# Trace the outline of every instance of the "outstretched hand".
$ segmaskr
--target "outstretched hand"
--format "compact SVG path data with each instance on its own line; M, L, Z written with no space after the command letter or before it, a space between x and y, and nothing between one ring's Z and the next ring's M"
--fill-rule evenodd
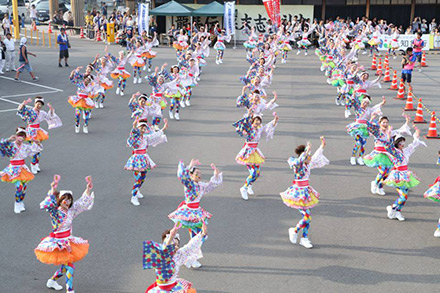
M93 185L92 178L89 174L89 176L85 177L86 183L87 181L86 191L89 196L91 193L92 188L93 190Z
M320 139L321 143L321 147L324 148L325 148L326 144L326 140L324 136L321 136Z

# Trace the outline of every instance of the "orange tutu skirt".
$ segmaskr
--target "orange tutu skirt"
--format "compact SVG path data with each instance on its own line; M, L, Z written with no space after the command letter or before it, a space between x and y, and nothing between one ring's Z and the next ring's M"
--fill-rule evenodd
M125 73L121 75L122 74L116 73L111 73L111 77L114 79L118 79L120 75L123 79L126 79L130 77L131 75L129 73Z
M35 249L34 251L37 258L40 262L47 264L60 265L68 263L73 263L79 261L85 257L88 253L89 248L89 244L79 244L71 243L71 252L69 252L65 249L61 250L61 251L57 249L51 252L47 252Z
M100 85L105 89L108 90L114 87L113 83L112 85L109 85L105 83L101 83Z
M145 62L141 62L143 63L137 61L133 64L131 65L134 67L141 67L145 66Z
M27 136L26 139L26 140L31 141L31 140L42 141L48 140L49 137L47 133L44 131L40 129L38 130L37 131L37 135L34 137Z
M176 43L173 44L174 49L179 50L184 50L189 46L182 47L184 46L182 46L176 42Z
M156 57L156 54L152 55L152 54L149 53L151 52L146 52L142 54L142 57L144 57L148 59L152 59Z
M85 100L83 99L78 100L76 103L73 102L69 99L68 101L71 106L75 108L86 109L86 110L89 109L93 109L94 107L87 104Z
M24 168L22 168L20 172L19 176L12 179L6 174L1 177L1 179L3 182L7 182L14 183L18 181L26 183L31 181L33 180L35 176L30 172Z

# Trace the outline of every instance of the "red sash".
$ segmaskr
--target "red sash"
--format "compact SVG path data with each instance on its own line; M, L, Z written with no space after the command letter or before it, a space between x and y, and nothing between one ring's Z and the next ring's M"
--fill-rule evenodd
M25 160L23 159L21 160L11 160L10 163L11 165L16 166L24 165L25 164Z
M198 202L194 202L196 203L186 203L186 205L188 208L195 209L199 208L200 203Z
M367 122L367 120L361 119L356 119L356 122L362 124L366 124Z
M253 148L257 148L258 146L258 142L247 142L243 145L246 146Z
M131 153L134 154L146 154L146 149L137 149L139 150L135 150Z
M297 180L293 180L295 181L291 182L299 187L308 187L309 185L309 180L303 180L299 181Z
M117 67L118 70L125 70L125 67Z
M347 84L352 85L354 84L354 81L350 80L347 80Z
M357 90L356 91L356 92L361 93L366 93L368 92L364 89L359 89Z
M86 98L89 96L86 94L78 93L78 96L81 98Z
M408 166L406 165L402 165L404 166L400 166L394 167L395 170L400 171L408 171Z
M376 146L375 145L374 150L381 152L386 152L386 151L385 147L381 146Z
M71 230L67 230L67 231L51 233L50 234L49 236L53 238L60 239L65 238L71 236Z
M39 127L40 129L40 124L32 124L27 126L29 126L29 127L38 129Z

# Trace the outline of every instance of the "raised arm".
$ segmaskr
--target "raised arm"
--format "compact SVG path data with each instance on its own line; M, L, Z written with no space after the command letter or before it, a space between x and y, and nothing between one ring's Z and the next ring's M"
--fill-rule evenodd
M79 214L92 208L94 203L94 192L92 191L93 187L92 179L89 175L86 179L87 184L86 189L83 194L78 200L74 202L72 206L69 210L69 213L72 213L72 217L74 218L78 216Z

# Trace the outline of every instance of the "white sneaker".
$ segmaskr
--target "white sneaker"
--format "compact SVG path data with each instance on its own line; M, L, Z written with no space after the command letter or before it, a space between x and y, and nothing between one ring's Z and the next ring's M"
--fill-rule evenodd
M121 96L124 96L124 91L121 90L120 93Z
M99 104L99 108L104 108L104 107L102 100Z
M82 116L83 118L84 121L86 118L85 112L84 111ZM91 118L91 117L90 116L90 118Z
M170 119L174 119L173 113L170 109L169 111L169 117Z
M58 291L63 289L64 288L55 281L56 280L49 279L46 284L47 288L54 289Z
M371 193L373 194L377 194L378 191L378 187L375 181L372 181L371 184Z
M15 202L14 205L14 213L19 214L21 212L20 203Z
M363 55L368 53L365 51L362 52Z
M119 86L116 90L116 95L120 94L120 89Z
M200 268L202 266L201 263L196 260L191 264L192 269L193 268Z
M80 129L80 126L75 126L75 133L79 133Z
M37 174L38 172L35 167L35 165L31 164L31 171L33 174Z
M190 100L186 100L185 102L187 107L188 105L188 108L191 104L190 105Z
M304 247L308 249L312 248L313 246L311 242L308 238L301 238L300 242L299 244Z
M340 104L341 106L345 106L345 102L342 100L341 99Z
M394 61L397 57L398 56L393 56Z
M37 163L36 165L35 163L35 167L38 173L39 172L41 171L39 167L39 163Z
M138 79L137 83L140 84L142 83L142 78L140 77L138 77Z
M419 72L422 72L422 69L419 69Z
M338 107L340 105L339 101L336 97L335 99L335 103Z
M136 196L132 196L131 199L131 203L135 206L139 206L140 204L138 200L138 197Z
M405 219L401 213L400 211L396 211L395 216L399 221L405 221Z
M349 118L351 114L349 110L345 110L345 118Z
M389 219L395 219L396 217L396 211L391 207L393 206L388 206L386 207L387 211L387 215Z
M254 195L254 193L252 189L252 185L249 185L247 189L247 193L250 195Z
M434 237L440 238L440 230L438 227L434 233Z
M87 126L83 126L83 133L88 134L88 127Z
M299 55L301 51L299 49L296 54Z
M180 117L178 112L175 113L175 118L176 120L180 120Z
M350 160L350 164L352 165L356 165L356 158L355 157L351 157Z
M136 84L137 82L137 77L134 77L133 82L133 84Z
M308 52L305 52L305 56L309 55L308 54Z
M99 102L96 100L94 104L95 106L95 108L99 108Z
M219 61L217 59L216 62L217 66L219 63Z
M200 77L196 77L198 78L195 80L200 81Z
M183 100L180 101L180 106L183 108L185 108L185 104Z
M240 189L241 196L244 200L248 200L248 197L247 188L244 186L243 185Z
M385 190L384 192L383 188L378 188L377 190L377 194L382 195L382 196L386 195Z
M148 68L148 72L151 72L151 68Z
M25 206L23 201L22 200L19 204L21 205L19 207L21 212L26 210Z
M364 166L365 164L362 157L359 157L357 160L357 162L359 165Z
M144 65L142 70L145 71L147 67L147 65Z
M289 239L292 244L296 244L297 243L298 233L295 232L295 228L294 227L290 227L288 231L289 235Z
M144 197L140 191L137 192L137 197L140 198L144 198Z

